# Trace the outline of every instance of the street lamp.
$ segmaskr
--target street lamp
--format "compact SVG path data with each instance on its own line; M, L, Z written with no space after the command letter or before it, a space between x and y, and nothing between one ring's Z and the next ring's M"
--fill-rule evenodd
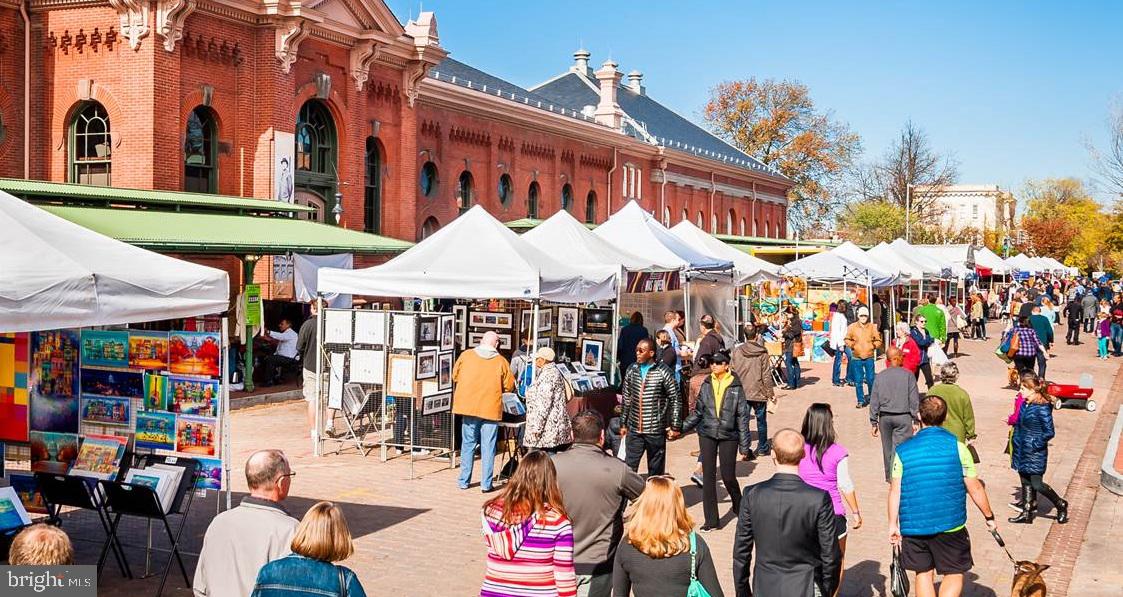
M332 213L334 217L335 221L337 225L341 222L341 218L344 210L343 211L342 202L343 196L341 192L335 192L335 204L332 209Z
M906 242L911 242L911 189L913 185L907 182L906 187Z

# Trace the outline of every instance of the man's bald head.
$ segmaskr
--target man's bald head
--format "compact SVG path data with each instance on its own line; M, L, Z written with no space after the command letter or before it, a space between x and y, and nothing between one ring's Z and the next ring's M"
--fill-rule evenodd
M802 435L793 429L785 428L778 431L772 440L773 454L777 464L783 466L798 466L804 455L804 449L805 441Z
M252 494L259 494L275 501L283 500L287 495L287 482L284 491L280 490L281 485L279 481L291 472L287 459L281 450L273 449L255 451L247 460L245 470L247 484ZM270 497L266 494L281 494L278 496Z
M480 346L487 346L492 348L497 349L500 341L499 336L496 332L492 331L487 331L482 337L480 341Z
M890 346L886 351L886 356L888 363L892 366L899 367L903 365L904 355L902 350L895 346Z

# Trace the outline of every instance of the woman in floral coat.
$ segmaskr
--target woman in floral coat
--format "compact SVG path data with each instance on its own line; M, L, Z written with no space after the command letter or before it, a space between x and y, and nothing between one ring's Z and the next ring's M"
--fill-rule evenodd
M557 451L571 444L573 440L572 427L567 409L568 395L568 383L561 371L554 363L555 355L554 351L546 346L537 350L534 355L535 379L526 392L526 422L524 438L524 445L529 448L550 451Z

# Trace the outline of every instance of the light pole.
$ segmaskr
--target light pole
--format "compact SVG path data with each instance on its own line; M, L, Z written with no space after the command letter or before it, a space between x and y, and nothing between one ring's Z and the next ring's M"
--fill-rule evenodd
M906 187L906 242L911 242L911 192L912 184L907 182Z

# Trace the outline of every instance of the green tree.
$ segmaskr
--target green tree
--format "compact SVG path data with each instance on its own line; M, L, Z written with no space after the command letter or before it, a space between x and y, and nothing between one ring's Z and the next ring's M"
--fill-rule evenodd
M839 187L843 176L860 150L860 138L844 123L834 119L830 113L817 109L806 86L794 81L759 80L752 78L745 80L724 82L714 87L704 110L704 119L712 131L746 153L772 167L795 182L789 193L789 223L799 231L808 231L830 222L844 203Z
M838 219L838 231L839 235L860 245L873 245L883 242L889 242L903 236L905 227L905 212L903 208L890 202L873 200L853 203L845 208Z
M1055 258L1071 266L1097 269L1115 261L1112 253L1118 250L1111 241L1114 227L1118 226L1119 216L1106 213L1102 207L1092 196L1082 181L1074 178L1060 178L1028 181L1022 196L1026 198L1026 211L1021 221L1021 228L1025 233L1032 251L1037 254Z

